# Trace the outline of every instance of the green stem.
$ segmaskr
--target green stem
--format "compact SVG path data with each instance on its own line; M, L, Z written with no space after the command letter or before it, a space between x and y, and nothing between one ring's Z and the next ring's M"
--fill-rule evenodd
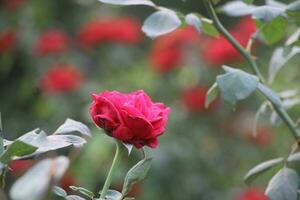
M115 171L117 164L119 161L121 157L120 148L121 143L120 142L116 140L116 150L114 158L110 169L105 182L103 187L100 193L101 193L100 198L102 200L104 200L108 190L109 190L109 188L111 184L113 175Z
M288 127L292 133L295 139L298 140L300 137L300 132L298 128L297 130L297 125L295 123L284 109L279 107L273 103L272 104L274 108L274 109L279 116L285 123Z
M235 40L233 36L229 33L221 23L217 16L212 4L210 0L204 0L205 4L210 15L216 26L216 27L229 41L243 57L247 60L250 65L252 70L259 78L262 83L265 83L265 81L258 67L251 54L245 50L243 46L241 46L239 42Z
M233 36L229 33L221 23L216 13L212 4L211 0L203 0L204 3L208 11L208 12L212 19L216 27L236 49L248 62L249 63L252 70L259 78L261 82L265 84L265 81L255 61L250 53L244 48L240 45L238 41L235 40ZM295 123L288 114L285 109L277 105L276 103L269 99L269 100L272 104L274 109L279 116L287 126L297 141L300 137L300 132Z

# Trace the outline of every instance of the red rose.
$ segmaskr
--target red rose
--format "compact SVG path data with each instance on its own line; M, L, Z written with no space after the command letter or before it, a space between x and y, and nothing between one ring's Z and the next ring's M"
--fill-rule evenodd
M13 29L9 29L7 30L6 30L1 33L0 34L0 54L10 51L14 46L15 44L15 38L16 36L15 31L11 30Z
M13 11L17 9L23 4L24 4L24 0L4 0L3 5L5 9L9 11Z
M47 94L54 94L64 92L72 91L77 89L80 85L83 79L83 76L80 70L76 69L74 66L66 64L60 64L53 67L44 74L40 82L42 91Z
M38 54L41 55L57 54L65 52L69 49L69 38L67 34L64 31L56 29L54 29L43 33L39 36L36 42L35 47Z
M240 193L235 199L236 200L268 200L267 196L265 196L263 191L260 189L254 188L250 188L252 189L248 189Z
M185 106L189 111L194 112L208 111L209 110L215 106L217 101L212 102L212 103L208 109L205 108L205 101L207 92L209 88L204 86L194 86L196 87L189 88L184 90L182 95L182 99Z
M107 134L126 143L133 144L135 147L140 148L145 145L154 148L158 145L158 137L164 133L170 109L161 103L153 103L147 94L144 91L140 90L135 92L127 94L124 94L117 91L105 91L99 94L92 94L93 98L93 101L90 108L90 114L92 118L97 125L105 130Z
M208 38L203 42L204 44L201 53L203 57L210 66L218 66L223 64L232 62L239 61L243 58L242 57L238 52L224 36L220 36L219 38ZM230 30L230 32L237 41L244 47L246 47L249 40L252 34L254 34L256 30L254 21L250 18L246 17L247 18L244 18L238 23L234 29Z
M196 42L198 40L199 36L196 30L193 27L189 26L182 29L178 29L175 31L160 37L155 40L152 48L150 54L150 62L154 70L161 73L165 73L169 72L178 66L183 63L184 57L184 53L185 47Z
M118 18L100 19L89 22L81 28L78 35L78 39L81 46L85 48L90 48L98 45L102 43L110 42L126 44L135 44L140 42L142 38L141 27L140 23L134 19L126 17Z

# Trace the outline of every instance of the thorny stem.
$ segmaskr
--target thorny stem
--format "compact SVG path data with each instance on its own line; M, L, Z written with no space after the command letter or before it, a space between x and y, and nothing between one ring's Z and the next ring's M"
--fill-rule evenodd
M259 78L262 83L265 84L265 81L255 61L249 51L248 51L243 47L234 38L225 28L221 23L216 13L212 4L211 0L203 0L204 3L216 27L224 36L236 49L247 61L249 63L252 70ZM270 103L271 102L274 109L278 115L283 121L287 126L293 135L296 140L300 139L300 132L295 122L293 121L284 108L276 104L276 103L269 99Z

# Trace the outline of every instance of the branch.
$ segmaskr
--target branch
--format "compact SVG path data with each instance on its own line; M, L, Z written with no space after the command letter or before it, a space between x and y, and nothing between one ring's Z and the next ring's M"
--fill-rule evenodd
M255 61L252 56L245 48L241 46L239 42L236 41L233 37L225 28L221 23L216 13L212 4L211 0L203 0L204 3L208 11L208 12L212 19L216 27L224 36L236 49L247 61L249 63L252 70L259 78L261 82L265 84L265 81ZM297 128L296 124L291 118L283 107L278 106L276 103L269 100L271 103L274 109L278 115L287 126L293 135L296 140L300 139L300 132Z

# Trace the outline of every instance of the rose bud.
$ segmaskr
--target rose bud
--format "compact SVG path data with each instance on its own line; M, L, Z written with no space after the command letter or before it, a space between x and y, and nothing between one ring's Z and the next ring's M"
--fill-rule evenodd
M241 192L241 193L236 196L235 200L268 200L267 196L265 196L264 192L260 189L255 188L251 188L246 190Z
M43 76L40 82L40 87L43 93L48 94L56 94L60 93L73 91L79 88L83 80L83 76L80 70L71 65L67 64L60 64L54 66L47 71Z
M105 130L108 135L124 142L125 143L133 144L136 148L140 148L146 145L152 148L158 147L158 137L164 133L167 122L170 109L161 103L153 103L147 94L142 89L128 94L121 93L117 91L105 91L99 94L92 94L93 100L90 109L90 114L93 120L97 125Z

